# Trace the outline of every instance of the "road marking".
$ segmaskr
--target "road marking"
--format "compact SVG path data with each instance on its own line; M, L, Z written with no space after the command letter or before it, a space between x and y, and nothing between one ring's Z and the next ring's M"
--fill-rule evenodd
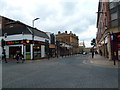
M90 63L93 63L92 59L91 61L90 59Z
M85 59L84 61L83 59L83 62L81 63L87 64Z

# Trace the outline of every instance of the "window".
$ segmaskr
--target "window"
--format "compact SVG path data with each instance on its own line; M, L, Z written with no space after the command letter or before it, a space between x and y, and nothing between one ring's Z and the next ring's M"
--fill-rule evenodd
M2 24L0 24L0 29L2 29Z
M111 20L114 20L118 18L117 12L113 13L111 15Z
M110 5L110 9L111 9L117 6L117 2L111 2Z
M117 19L112 21L111 22L111 27L119 26L118 25L118 20Z

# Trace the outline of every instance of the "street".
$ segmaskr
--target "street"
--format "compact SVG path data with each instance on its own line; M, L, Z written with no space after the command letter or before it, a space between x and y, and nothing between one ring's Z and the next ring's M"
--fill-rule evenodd
M14 62L4 63L2 65L2 87L5 88L118 88L118 68L109 67L105 66L99 66L91 64L90 65L91 55L81 55L79 54L75 56L72 56L50 60L43 60L31 62L19 63Z

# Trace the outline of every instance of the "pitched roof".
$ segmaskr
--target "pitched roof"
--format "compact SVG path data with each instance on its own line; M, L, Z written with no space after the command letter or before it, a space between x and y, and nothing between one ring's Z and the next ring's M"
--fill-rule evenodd
M44 32L39 30L38 29L27 26L23 25L24 26L15 27L4 29L2 29L2 36L4 36L4 33L7 33L7 35L12 35L25 33L23 34L33 34L34 31L34 36L42 37L45 38L49 39L48 35Z

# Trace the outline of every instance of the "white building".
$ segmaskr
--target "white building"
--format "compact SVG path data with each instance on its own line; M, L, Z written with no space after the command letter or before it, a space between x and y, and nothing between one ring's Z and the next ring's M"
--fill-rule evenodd
M13 58L17 51L19 51L23 54L25 59L33 59L33 58L35 59L42 58L46 57L46 51L45 47L46 48L48 44L46 41L50 42L49 41L49 38L46 33L35 28L30 27L30 26L23 25L18 27L7 28L3 30L3 33L7 33L7 37L5 38L4 38L6 42L6 45L4 47L6 51L6 57L9 58Z

